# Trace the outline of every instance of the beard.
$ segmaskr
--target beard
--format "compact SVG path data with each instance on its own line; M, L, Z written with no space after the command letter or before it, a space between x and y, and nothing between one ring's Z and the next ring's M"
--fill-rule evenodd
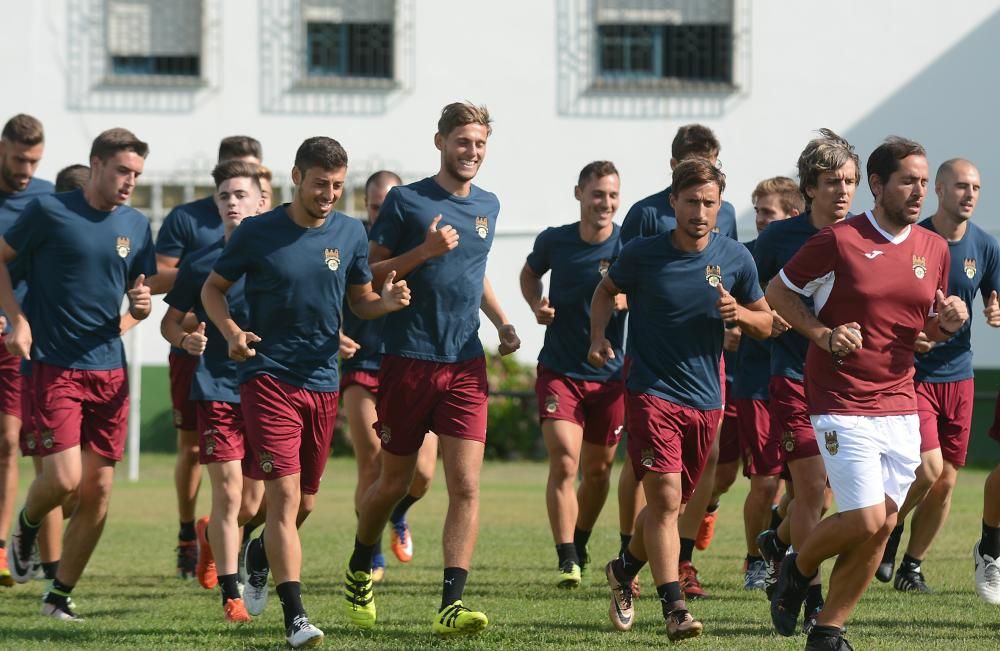
M28 185L19 178L9 169L1 164L0 165L0 176L3 180L5 185L10 188L15 192L22 190ZM27 181L30 182L30 177Z
M448 175L457 180L463 182L471 181L475 176L478 168L472 171L468 171L461 168L456 161L445 159L444 164L444 168Z

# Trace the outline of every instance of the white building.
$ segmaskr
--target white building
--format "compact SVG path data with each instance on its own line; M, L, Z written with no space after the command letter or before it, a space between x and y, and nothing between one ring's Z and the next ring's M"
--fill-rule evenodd
M157 221L171 205L205 193L220 137L246 133L263 141L265 160L285 185L295 149L306 136L327 135L342 141L351 158L351 181L356 188L372 170L390 167L410 181L437 170L438 158L431 141L441 106L465 98L488 105L497 121L478 183L498 194L503 206L489 274L524 342L522 361L532 360L544 334L520 298L516 277L537 231L577 219L572 190L579 168L593 159L611 159L623 173L622 209L668 184L669 144L677 127L690 121L710 125L721 139L728 198L738 208L741 236L753 235L749 195L758 179L793 172L798 153L817 127L828 126L854 142L863 160L885 135L899 133L926 145L933 168L948 157L967 156L981 167L985 189L975 221L997 233L1000 175L994 126L1000 92L993 81L1000 13L996 0L969 0L957 5L928 0L843 0L836 4L789 0L509 0L502 2L435 0L0 0L7 27L1 44L4 92L0 97L0 120L20 111L38 116L47 127L47 150L38 175L49 179L66 164L85 162L92 138L107 127L126 126L152 145L144 180L134 202ZM157 332L158 313L140 329L144 362L163 363L167 348ZM1000 366L1000 353L974 307L977 365ZM870 206L870 194L863 183L853 205L857 212ZM346 196L341 210L360 214L356 197ZM932 213L937 200L929 199L924 215Z

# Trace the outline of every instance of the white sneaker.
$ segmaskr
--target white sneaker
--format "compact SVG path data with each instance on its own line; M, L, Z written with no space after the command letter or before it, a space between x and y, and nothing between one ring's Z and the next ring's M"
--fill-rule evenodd
M986 555L981 555L979 549L979 540L974 545L972 551L975 564L975 586L977 595L989 604L1000 605L1000 564L997 560Z
M70 622L80 622L84 619L80 617L72 610L72 603L67 603L65 607L60 606L43 601L40 610L40 614L44 616L50 617L59 621Z
M314 647L322 644L324 637L324 633L315 626L311 624L305 616L299 616L294 619L292 624L287 630L286 638L289 645L293 648Z
M255 616L259 615L265 610L268 599L268 582L269 568L260 569L252 568L248 563L251 546L247 545L244 555L245 559L244 563L248 573L244 588L243 596L244 602L250 615Z

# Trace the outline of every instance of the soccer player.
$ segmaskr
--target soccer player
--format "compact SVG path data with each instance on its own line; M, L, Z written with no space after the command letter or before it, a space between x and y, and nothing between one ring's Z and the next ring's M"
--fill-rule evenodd
M584 166L574 190L579 206L579 220L564 226L549 228L539 234L520 274L521 291L539 323L546 326L545 341L539 356L536 386L540 421L549 459L546 505L558 557L558 588L577 588L589 558L586 545L608 495L613 460L624 423L624 385L621 366L625 318L623 296L619 296L618 309L604 335L611 342L616 356L600 369L588 363L590 306L594 290L620 252L619 227L612 221L619 207L620 181L616 167L610 161L596 161ZM551 271L548 296L543 293L542 275ZM582 475L577 493L573 493L578 472Z
M264 203L261 195L259 168L251 163L233 160L218 165L212 172L216 187L216 203L224 225L224 237L217 242L186 257L177 274L174 285L164 300L170 306L161 321L161 334L172 345L202 359L193 376L191 396L196 405L200 458L207 467L212 485L212 508L210 517L199 519L196 525L199 541L198 578L204 588L220 586L225 620L233 622L249 622L250 618L238 588L237 561L241 538L238 520L244 493L242 463L246 453L245 432L237 379L237 362L229 358L226 340L209 320L200 301L201 289L235 229L246 218L258 213ZM249 328L248 306L242 277L227 292L226 297L232 319L242 328ZM183 326L186 315L193 310L200 324L194 332L187 332Z
M768 287L767 295L779 314L810 342L804 371L809 415L840 512L820 522L784 561L771 601L771 617L780 634L793 635L809 583L823 561L837 555L825 604L809 634L806 649L847 649L842 627L871 581L920 459L920 428L913 382L914 348L921 330L934 342L949 339L966 323L968 312L960 296L946 296L950 255L945 241L928 229L915 227L927 191L928 169L924 148L914 141L892 136L874 150L867 161L868 182L876 202L873 209L825 229L810 239L785 265ZM813 297L812 311L800 297Z
M777 306L772 306L781 314L775 318L774 338L771 347L771 378L768 386L771 439L780 442L783 463L787 464L794 493L782 531L788 528L788 538L782 538L776 530L765 531L758 538L758 548L768 564L768 584L777 580L780 563L789 545L801 546L822 516L826 491L826 472L809 416L803 377L808 340L798 333L790 330ZM800 189L805 199L807 211L803 214L771 225L758 237L754 250L759 276L765 285L775 277L786 262L820 229L843 220L848 214L860 177L859 161L854 149L847 141L828 129L820 129L820 136L810 141L800 155L797 163ZM806 601L805 625L808 629L823 604L822 588L818 575ZM807 305L811 305L811 298L797 297Z
M759 551L756 540L758 534L770 525L772 510L780 485L780 474L783 466L778 440L770 437L767 387L770 376L770 342L741 337L735 367L732 389L726 396L731 396L737 415L739 446L743 451L744 472L750 479L750 488L744 503L744 524L747 549L744 589L765 589L766 564ZM755 212L755 225L759 236L771 223L799 215L805 210L804 200L797 184L788 177L774 177L759 182L751 196ZM720 459L716 479L736 475L735 467L728 471ZM757 239L745 244L753 255Z
M273 207L273 195L274 197L272 182L272 171L261 163L258 167L258 180L260 184L260 188L262 201L261 213L270 211Z
M179 528L177 548L177 576L182 579L195 577L197 558L197 538L195 528L196 505L201 476L195 406L190 396L193 373L198 364L198 357L190 355L180 348L171 347L168 359L174 422L177 433L177 454L174 473L179 519ZM195 201L177 206L166 217L157 234L156 242L157 278L152 284L153 293L164 293L172 287L179 265L187 255L219 241L224 235L223 223L216 206L214 196L207 196ZM223 139L219 147L218 162L238 160L259 165L262 157L261 145L257 140L248 136L231 136Z
M118 128L102 132L93 142L90 157L91 175L84 190L43 197L28 205L0 242L0 257L6 264L18 257L31 261L23 313L14 293L6 266L0 266L0 302L12 325L5 345L12 354L31 360L36 423L41 437L42 472L33 480L9 544L11 574L18 583L29 579L31 554L42 518L76 490L78 502L65 532L62 557L55 577L43 598L42 614L62 620L78 619L68 600L101 536L107 513L115 465L123 455L127 430L128 392L124 351L120 336L119 311L124 296L128 298L130 316L142 321L151 310L150 288L145 284L145 277L156 273L150 224L142 214L125 205L144 167L148 147L131 132Z
M376 428L376 398L378 390L378 371L382 354L382 333L385 319L365 320L356 317L345 307L343 314L343 331L341 335L341 389L358 471L358 479L354 497L355 511L359 513L362 497L379 476L381 443ZM409 491L394 509L390 517L392 551L400 562L411 562L413 555L413 539L405 517L409 508L426 494L433 476L437 459L437 437L426 437L420 449L415 475ZM382 170L371 175L365 185L365 204L369 231L376 221L380 210L390 189L403 183L400 177L393 172ZM372 578L376 583L384 578L385 562L380 539L376 545L373 557Z
M1000 465L988 475L985 482L983 499L982 536L973 546L972 552L974 561L974 581L976 593L985 601L993 605L1000 605ZM994 421L989 431L989 436L1000 443L1000 395L998 395L995 411ZM996 302L992 298L983 313L989 320L997 308Z
M87 165L74 164L66 167L59 171L55 180L55 192L67 192L77 189L81 189L87 184L90 174L90 169Z
M309 622L300 597L301 547L297 529L313 506L331 445L338 400L338 367L340 312L345 296L350 296L350 306L361 318L375 318L408 305L410 295L405 281L393 282L393 272L388 273L380 294L372 291L365 230L361 222L333 210L341 196L347 172L347 154L337 141L322 136L306 139L297 151L291 177L297 189L293 202L245 222L232 235L204 285L201 299L207 315L227 340L229 356L239 364L240 395L251 459L244 468L248 478L264 480L267 516L261 544L247 547L249 580L245 595L250 615L262 611L267 598L267 570L258 573L261 564L273 571L277 592L282 604L287 641L294 647L317 645L324 634ZM250 328L241 328L231 315L226 295L235 283L244 278ZM267 556L264 562L249 560L250 553Z
M613 298L622 290L629 296L629 370L627 380L627 406L628 452L644 490L647 504L636 519L636 533L620 556L606 564L606 575L612 595L609 615L616 628L627 631L633 624L631 579L649 561L671 641L698 636L704 627L690 615L680 586L677 517L690 498L716 435L722 407L720 368L724 323L736 323L747 335L762 339L771 333L771 313L759 285L753 260L744 245L714 232L726 177L708 160L694 157L675 166L670 201L676 213L677 227L659 235L628 243L593 294L588 361L598 367L615 358L614 348L604 335L614 308Z
M491 119L486 107L454 102L443 109L434 140L442 164L436 176L390 190L370 237L372 269L376 281L392 270L407 279L413 289L413 303L408 309L389 316L383 333L384 353L379 373L378 429L382 444L380 476L362 499L354 548L345 572L345 610L355 627L373 628L376 616L371 577L373 549L394 508L410 488L420 446L428 430L438 434L449 499L443 534L444 573L441 605L431 629L439 635L478 632L489 623L485 614L469 609L462 600L478 529L479 480L485 445L488 389L483 348L478 336L480 309L497 329L501 354L512 353L521 345L513 326L509 323L485 275L486 262L495 232L499 206L496 196L472 184L485 157Z
M889 538L875 577L884 582L890 581L906 516L913 512L912 528L904 557L895 575L894 588L901 591L930 592L920 567L934 538L947 517L958 471L965 463L971 429L974 387L970 327L963 327L955 336L936 345L923 336L917 343L915 383L921 434L921 462L916 472L916 478L899 510L896 525ZM980 291L987 310L987 322L994 327L1000 326L1000 308L996 307L996 293L1000 288L1000 246L994 238L971 221L979 196L981 184L979 171L970 161L951 158L940 165L935 178L935 191L938 197L938 210L919 224L940 235L948 242L951 264L948 274L948 288L970 307Z

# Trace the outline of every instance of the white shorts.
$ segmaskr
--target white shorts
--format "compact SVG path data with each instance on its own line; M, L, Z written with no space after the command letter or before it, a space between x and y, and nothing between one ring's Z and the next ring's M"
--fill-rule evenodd
M840 511L847 511L882 504L887 496L900 507L915 477L915 470L919 466L921 439L918 414L907 415L877 416L826 415L810 417L817 439L819 449L825 464L831 488Z

